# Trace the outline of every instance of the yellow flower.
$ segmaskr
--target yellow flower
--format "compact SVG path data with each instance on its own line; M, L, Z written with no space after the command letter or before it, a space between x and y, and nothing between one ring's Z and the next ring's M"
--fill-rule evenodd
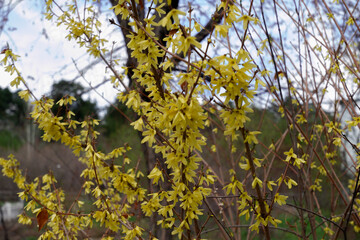
M149 179L153 179L153 183L156 184L157 184L160 178L161 178L162 181L164 181L164 179L161 171L156 167L154 167L148 176Z
M274 202L280 205L281 206L286 204L286 199L287 201L288 196L281 195L278 193L276 193L274 198Z

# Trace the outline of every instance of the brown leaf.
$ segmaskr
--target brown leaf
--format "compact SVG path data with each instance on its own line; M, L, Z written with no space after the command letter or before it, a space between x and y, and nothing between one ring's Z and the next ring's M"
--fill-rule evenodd
M168 35L171 36L172 36L180 29L177 28L175 29L170 30Z
M285 75L285 73L281 71L279 71L275 74L274 78L277 79L281 76L284 75Z
M40 231L46 223L48 220L48 214L47 210L43 208L38 214L37 216L37 220L39 228L38 231Z
M10 50L8 48L4 48L4 50L3 48L0 54L5 54L7 50Z

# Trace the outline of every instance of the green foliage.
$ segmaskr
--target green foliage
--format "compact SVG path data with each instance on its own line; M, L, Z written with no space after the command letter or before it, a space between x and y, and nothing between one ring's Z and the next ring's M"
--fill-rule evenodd
M12 93L8 88L4 88L4 89L0 87L0 119L1 125L5 125L16 126L23 125L25 121L26 107L26 102L19 97L18 92Z
M18 135L11 131L3 129L4 130L0 130L0 148L7 149L16 150L20 148L22 146L23 142Z
M105 117L104 115L103 122L103 127L105 131L104 134L109 137L114 137L114 136L119 134L118 129L122 126L127 125L129 120L127 119L132 119L136 116L134 112L130 109L125 106L127 105L118 102L113 105L111 105L107 107Z

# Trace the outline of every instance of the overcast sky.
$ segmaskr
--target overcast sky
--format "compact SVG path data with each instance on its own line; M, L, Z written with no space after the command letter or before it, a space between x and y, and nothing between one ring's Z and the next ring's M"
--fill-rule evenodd
M82 70L96 59L89 58L84 48L82 49L74 42L66 41L65 36L69 33L66 29L57 27L55 23L45 20L42 11L44 4L44 0L24 0L13 10L9 16L9 20L5 28L0 37L0 47L4 47L8 43L13 51L20 56L20 60L17 65L30 87L37 97L49 94L53 82L63 79L70 80L74 79L78 74L72 59L75 59L80 70ZM287 58L291 58L295 63L298 59L297 49L294 48L297 42L297 34L291 20L282 12L280 12L281 30L283 34L284 44L288 54ZM115 48L120 48L123 44L121 31L113 25L109 24L108 19L114 17L109 5L102 5L102 14L99 19L102 23L102 36L108 36L110 49L113 41L116 41ZM92 86L96 86L110 76L110 73L103 64L98 64L87 72L85 76ZM113 89L111 84L105 84L97 89L100 95L104 96L110 102L114 101L117 90ZM213 6L204 0L205 3L199 8L200 16L211 17L208 13L214 11ZM0 68L0 87L8 87L12 78ZM96 93L92 92L91 95L84 96L97 102L98 106L102 107L108 104L103 98L99 97ZM236 46L241 44L236 35L231 35L231 44L234 50L239 50ZM247 46L256 63L260 64L255 48ZM125 51L119 51L116 57L124 61L127 57ZM89 84L86 80L79 78L76 80L81 83L84 87L88 88ZM266 68L271 70L272 66L265 57ZM267 18L269 27L274 19L272 15ZM317 44L311 37L306 40L313 43L311 45ZM333 96L333 89L328 87L329 95ZM266 39L264 35L259 35L260 40ZM277 28L273 36L278 37ZM102 4L108 4L108 1L101 1ZM331 33L331 28L328 28L329 34ZM313 62L314 66L318 66L316 62ZM291 65L287 70L291 72ZM201 22L206 24L206 19ZM119 69L124 62L120 63ZM305 51L304 46L301 51ZM316 70L324 71L320 68ZM295 50L294 54L290 53ZM256 37L255 33L252 37ZM217 54L221 54L221 50ZM262 20L261 16L258 17Z
M78 74L72 59L77 60L77 65L81 70L96 59L88 57L84 48L80 49L76 43L67 41L64 37L69 33L66 29L57 27L55 24L46 20L42 14L43 1L24 1L17 6L9 15L9 19L1 36L0 44L1 48L5 47L7 42L15 54L20 55L20 60L16 63L23 76L36 96L48 95L54 81L58 81L62 79L71 80L75 78ZM112 39L119 39L114 47L121 47L122 41L122 33L107 21L109 17L114 17L108 6L104 6L100 20L103 24L102 29L102 34L106 35L111 33ZM86 73L86 79L94 86L103 81L109 74L104 65L99 64ZM98 92L108 100L113 102L117 91L109 84L105 84L98 88ZM9 87L13 91L17 90L13 87L10 87L9 83L13 78L4 72L3 68L0 68L0 87ZM103 107L108 103L94 93L85 97L90 98L97 102L98 106ZM90 84L80 77L77 81L87 88ZM126 59L126 53L119 52L124 56L118 56ZM112 41L108 44L112 45Z
M93 58L89 58L84 48L81 49L74 41L70 42L64 38L69 32L64 28L59 28L56 24L45 19L42 13L44 6L43 0L33 0L31 1L22 1L11 13L7 24L1 35L0 46L3 48L8 43L15 54L20 55L20 60L16 64L30 87L37 97L44 95L49 95L53 82L63 79L70 80L76 78L79 74L74 64L72 59L75 59L80 70L84 69L92 62L96 60ZM108 45L111 50L113 41L117 41L113 48L121 48L123 44L121 31L115 25L110 25L108 19L115 17L107 1L102 1L102 13L99 19L102 24L102 36L108 36L109 41ZM89 88L88 80L92 86L96 86L110 76L110 71L106 69L105 64L99 63L85 74L86 80L79 77L77 81L81 83L84 87ZM111 102L114 101L117 91L109 84L105 84L97 88L97 92ZM10 82L13 78L6 73L0 67L0 87L10 87ZM100 108L108 105L108 102L94 92L85 96L85 98L90 98L96 102ZM126 52L121 50L114 56L120 60L120 64L119 68L124 65L127 57ZM211 4L206 4L201 8L199 17L206 16L207 19L210 15L203 13L207 9L213 12L215 7ZM11 90L16 90L13 86ZM25 87L20 86L21 90ZM206 23L208 19L203 20Z

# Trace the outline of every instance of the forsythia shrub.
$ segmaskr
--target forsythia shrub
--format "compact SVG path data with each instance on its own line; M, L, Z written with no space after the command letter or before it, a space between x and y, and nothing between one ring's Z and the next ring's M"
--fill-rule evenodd
M247 14L236 1L218 1L211 29L204 26L193 17L191 4L187 13L171 6L171 1L149 1L149 14L142 18L140 12L144 10L144 0L126 0L113 1L113 10L118 18L128 22L127 47L136 64L133 68L115 65L104 56L111 51L103 46L108 41L100 36L102 24L96 17L94 8L90 3L81 10L78 1L74 0L60 8L56 1L48 0L46 4L46 18L68 29L67 40L76 42L95 58L101 58L113 73L111 84L124 90L117 95L118 100L137 113L138 118L130 125L142 134L142 142L162 157L154 160L154 165L147 176L141 169L128 167L132 160L125 156L130 147L118 147L107 153L98 150L96 140L100 133L94 129L100 124L99 120L90 118L82 122L73 120L73 114L70 110L65 117L59 117L50 111L54 104L68 106L77 100L70 95L57 102L45 97L39 99L33 94L16 66L17 56L10 49L6 49L2 60L5 70L15 77L10 84L17 87L22 84L27 88L18 94L33 105L31 117L43 132L42 139L47 142L57 141L69 147L85 166L80 176L84 182L80 194L70 207L65 204L66 193L57 186L55 177L50 173L28 182L14 155L0 161L3 174L13 180L20 190L19 197L26 201L25 212L19 216L19 223L31 224L36 215L39 230L44 229L39 239L79 239L88 229L95 228L104 229L102 239L114 239L120 236L124 239L156 239L160 237L150 230L153 223L180 239L201 239L209 225L217 227L217 234L224 239L240 239L240 230L234 230L243 226L269 239L284 220L279 215L290 205L309 220L303 220L302 231L288 226L288 231L298 237L305 237L307 221L315 228L316 222L322 220L323 238L331 237L338 231L346 232L345 224L347 211L337 219L333 216L324 217L319 204L310 208L297 201L299 183L311 201L316 201L316 194L322 191L322 181L329 178L334 190L344 201L345 206L358 206L336 176L333 165L328 161L336 158L336 146L341 145L343 129L335 122L329 120L323 124L307 125L310 120L303 111L291 112L289 107L282 98L280 86L275 84L285 75L279 70L271 83L268 77L272 73L265 69L261 70L243 42L249 41L250 27L261 24L258 14L252 14L251 5ZM285 149L281 148L284 137L272 140L271 146L265 146L259 139L261 131L249 128L253 107L252 103L259 88L265 89L278 103L279 111L287 121L288 127L285 134L291 135L292 147ZM223 154L217 145L213 145L209 142L206 129L211 129L214 135L220 130L228 145L227 154L232 156L231 168L222 172L204 157L203 152L209 144L212 154ZM242 41L237 49L232 47L228 39L240 34ZM155 188L153 192L141 184L143 178L150 179ZM84 195L91 199L92 211L84 211ZM279 174L271 172L274 159L282 166ZM272 40L261 42L260 52L271 48ZM202 31L208 31L205 43L199 42L196 37ZM350 219L355 229L359 229L359 218L356 214ZM141 214L141 220L133 219L134 209L141 208ZM160 28L167 33L162 40L155 30ZM217 54L214 48L223 43L221 54ZM326 155L318 154L318 145L325 149ZM299 92L294 88L289 88L295 99ZM130 86L124 82L128 76L134 84ZM350 190L359 186L352 180ZM356 118L348 127L358 125ZM175 70L180 64L185 71ZM114 159L122 163L113 165Z

